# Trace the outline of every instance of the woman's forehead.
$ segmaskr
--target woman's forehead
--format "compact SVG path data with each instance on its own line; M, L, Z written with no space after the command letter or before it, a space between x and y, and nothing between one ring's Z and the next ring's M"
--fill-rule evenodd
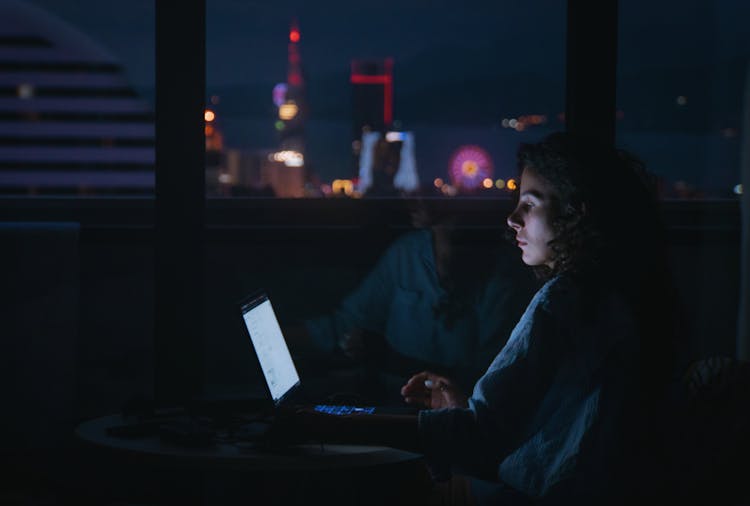
M531 166L527 166L523 168L521 176L520 193L521 195L528 194L544 199L555 196L559 196L559 193L555 187L550 181L543 177Z

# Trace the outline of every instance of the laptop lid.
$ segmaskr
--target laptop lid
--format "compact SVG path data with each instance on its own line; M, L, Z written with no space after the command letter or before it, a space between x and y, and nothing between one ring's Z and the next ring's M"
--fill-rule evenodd
M262 290L247 297L240 302L240 307L246 330L258 359L268 390L275 406L279 406L300 384L300 378L285 340L278 321L268 296Z

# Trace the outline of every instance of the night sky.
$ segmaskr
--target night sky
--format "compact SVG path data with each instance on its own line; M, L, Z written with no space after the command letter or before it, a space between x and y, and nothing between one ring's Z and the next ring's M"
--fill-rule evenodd
M564 109L564 76L565 4L564 0L455 2L426 0L384 0L377 2L275 0L271 1L209 0L207 4L207 94L220 96L219 113L225 120L227 145L257 149L273 143L271 87L285 79L287 34L290 20L296 16L302 33L301 48L311 107L311 155L318 158L317 166L341 165L349 152L350 105L347 77L351 58L395 58L395 115L406 129L415 130L419 156L425 175L441 174L447 153L434 154L435 139L451 136L439 129L451 127L462 141L481 131L477 142L496 144L497 166L511 165L510 147L522 139L498 127L504 116L538 113L551 115L547 130L563 128L551 119ZM744 73L750 46L750 32L744 28L750 16L750 2L695 0L682 1L621 0L618 106L624 113L618 141L636 150L662 173L684 143L701 152L686 150L682 171L698 185L711 183L701 176L705 164L719 165L724 174L723 188L736 178ZM154 0L131 0L124 2L33 0L35 4L57 14L93 38L120 59L132 84L147 98L153 98L154 68ZM645 136L667 131L672 137L666 144ZM678 96L687 96L687 105L676 106Z

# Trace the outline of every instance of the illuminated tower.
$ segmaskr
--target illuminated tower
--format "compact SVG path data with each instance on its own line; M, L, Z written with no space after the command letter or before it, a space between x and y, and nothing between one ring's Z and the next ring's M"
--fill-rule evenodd
M280 133L281 149L295 151L304 155L305 150L304 133L305 122L307 115L307 105L305 89L305 84L299 48L301 34L296 20L292 20L289 33L287 80L286 86L278 108L278 120L277 127Z
M351 72L350 81L352 85L353 109L353 133L355 139L360 139L364 129L371 131L384 131L391 128L393 121L393 58L387 58L383 60L353 60L351 64Z
M305 159L305 123L307 115L307 106L304 77L299 49L301 34L297 23L294 19L290 25L288 48L287 82L277 84L273 90L273 100L278 109L275 124L279 137L279 150L273 153L262 163L260 174L262 183L272 188L275 195L281 197L300 197L304 195L304 188L308 164Z
M391 128L393 121L393 58L388 58L380 60L352 60L350 80L352 87L352 129L352 164L355 172L361 172L360 161L364 156L365 163L369 163L370 149L368 141L372 141L376 133L382 133Z

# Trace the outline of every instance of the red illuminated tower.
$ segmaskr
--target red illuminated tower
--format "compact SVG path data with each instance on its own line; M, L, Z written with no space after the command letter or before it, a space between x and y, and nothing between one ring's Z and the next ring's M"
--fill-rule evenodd
M372 131L383 131L392 127L393 119L393 58L386 58L382 60L352 60L351 65L351 77L354 117L354 136L356 140L361 137L363 128L367 128Z
M301 35L297 21L293 20L290 27L288 49L287 87L284 102L279 108L281 149L296 151L304 155L305 148L304 135L304 128L307 115L307 105L305 89L305 82L299 47Z
M351 64L352 108L353 113L352 136L352 171L360 177L362 172L361 161L362 156L369 159L370 143L376 134L382 137L393 125L393 58L386 58L377 60L352 60Z

